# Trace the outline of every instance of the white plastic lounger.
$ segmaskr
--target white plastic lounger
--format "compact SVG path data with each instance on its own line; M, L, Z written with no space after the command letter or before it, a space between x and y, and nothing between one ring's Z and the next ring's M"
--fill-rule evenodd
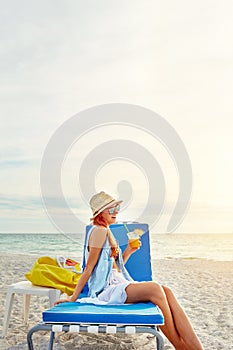
M28 346L29 350L34 350L32 338L33 333L39 331L51 331L48 347L49 350L53 349L54 335L57 332L67 332L112 333L123 333L127 334L144 333L150 333L155 335L156 339L156 350L164 350L164 344L162 336L157 327L164 324L164 318L160 309L153 304L149 303L143 303L116 305L97 305L85 303L66 303L60 304L43 312L41 322L29 330L27 337ZM126 267L134 280L139 281L148 281L152 280L152 276L149 237L148 225L135 223L127 223L128 230L132 231L136 228L140 228L145 232L141 238L142 245L140 249L131 256L126 265ZM123 252L128 242L126 226L124 224L115 224L110 226L112 231L118 242ZM86 296L88 291L86 286L80 297ZM90 227L91 226L87 226L87 233Z

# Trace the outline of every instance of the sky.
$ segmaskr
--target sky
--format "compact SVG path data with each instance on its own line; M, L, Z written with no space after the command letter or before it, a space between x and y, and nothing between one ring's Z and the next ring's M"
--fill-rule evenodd
M54 133L76 114L94 106L112 103L122 103L136 105L154 111L171 125L184 143L192 166L193 184L189 206L175 232L190 233L233 233L233 171L232 146L233 108L232 99L233 77L233 21L233 3L229 0L218 1L156 0L102 1L49 0L43 1L13 0L6 2L1 1L0 22L0 99L0 233L34 233L41 232L56 233L60 229L49 217L41 196L40 169L45 150ZM91 152L104 142L120 139L138 143L153 154L163 172L166 185L166 196L163 211L153 227L156 232L166 232L166 225L172 213L179 190L179 181L176 167L164 145L144 130L119 124L104 126L90 130L71 146L62 165L61 174L63 195L73 213L85 224L89 222L90 212L87 203L83 198L78 176L82 163ZM130 182L133 194L131 201L119 216L121 220L135 220L141 213L150 193L150 185L144 170L128 160L111 159L99 167L93 179L96 191L105 190L115 196L119 196L117 184L123 180ZM155 198L147 214L153 216L153 207L157 203ZM61 214L63 209L57 201L57 205Z

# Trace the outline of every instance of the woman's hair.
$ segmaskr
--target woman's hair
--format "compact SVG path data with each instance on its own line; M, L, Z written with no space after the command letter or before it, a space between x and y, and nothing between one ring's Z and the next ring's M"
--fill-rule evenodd
M107 233L109 241L111 248L111 257L112 255L115 259L118 256L119 252L119 251L116 240L112 233L111 232L107 227L108 226L106 221L103 216L102 213L99 213L93 220L93 225L102 226L106 227L107 229Z
M102 212L96 216L93 220L93 225L95 225L107 227L107 223L102 214Z

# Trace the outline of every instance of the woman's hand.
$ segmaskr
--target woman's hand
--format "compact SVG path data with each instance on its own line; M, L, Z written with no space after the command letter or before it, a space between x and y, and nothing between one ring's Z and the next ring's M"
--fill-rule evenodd
M141 243L140 238L137 242L137 244L138 245L134 246L129 242L131 241L128 241L128 244L126 248L131 255L133 253L140 249L141 245Z
M126 263L130 256L134 253L139 249L140 249L141 244L140 240L139 243L140 243L139 247L133 248L129 242L128 243L128 244L125 250L122 255L123 256L123 260L124 264Z
M54 306L59 304L69 302L74 302L70 299L72 298L66 298L68 299L63 299L57 300L54 304Z

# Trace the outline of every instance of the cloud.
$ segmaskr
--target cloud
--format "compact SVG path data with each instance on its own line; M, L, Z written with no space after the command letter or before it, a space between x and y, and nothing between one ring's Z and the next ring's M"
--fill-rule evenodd
M40 208L43 206L41 197L32 197L24 196L26 197L8 196L0 195L0 203L1 211L6 210L32 210Z
M138 0L113 2L103 1L96 3L88 0L68 2L56 0L35 2L24 0L7 2L0 12L0 46L1 62L0 71L2 82L0 89L1 95L1 122L0 139L2 146L0 153L0 180L3 196L0 205L8 220L8 225L14 225L18 230L19 217L22 216L21 231L31 215L37 228L38 222L36 215L42 219L43 205L39 196L39 185L40 161L49 138L63 121L82 109L98 104L119 101L147 106L167 118L180 134L189 151L193 166L195 186L194 202L199 199L197 206L207 214L212 212L211 205L205 206L205 201L210 202L218 201L220 206L229 203L228 209L232 208L232 191L231 182L233 171L231 158L232 140L231 134L232 126L232 68L233 46L229 44L233 35L232 17L232 1L226 0L223 5L219 2L207 2L199 1L191 3L184 0L168 3L148 1L143 4ZM192 226L192 221L201 228L197 213L189 217L188 225ZM67 200L71 208L78 208L78 201L68 195ZM53 201L54 208L62 210L62 206L55 197ZM76 159L86 151L87 147L78 150L78 155ZM167 211L172 212L173 203L167 203ZM18 214L17 221L12 216L11 210ZM195 205L190 208L192 214L196 210ZM149 215L153 215L153 208L149 208Z
M28 167L32 166L38 162L34 160L11 160L7 161L0 161L0 168L4 169L13 168L24 167Z
M29 158L28 157L26 153L22 148L18 148L15 146L11 146L7 147L3 147L0 151L0 167L1 171L5 170L5 171L13 169L24 168L28 168L30 167L33 168L39 165L39 159L35 159ZM3 175L2 173L1 176Z

